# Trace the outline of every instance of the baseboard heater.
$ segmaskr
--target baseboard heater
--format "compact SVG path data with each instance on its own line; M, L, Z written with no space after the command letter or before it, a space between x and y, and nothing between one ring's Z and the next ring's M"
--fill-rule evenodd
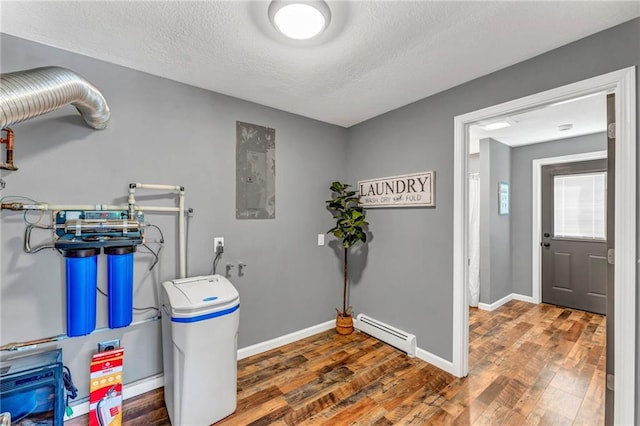
M415 335L407 333L403 331L367 316L361 313L362 314L357 315L355 327L359 330L366 333L407 353L408 356L413 357L416 355L417 344Z

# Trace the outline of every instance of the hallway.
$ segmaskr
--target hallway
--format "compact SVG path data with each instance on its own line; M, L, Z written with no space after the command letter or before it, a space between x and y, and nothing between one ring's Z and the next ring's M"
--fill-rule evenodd
M469 384L466 390L452 400L460 399L470 402L465 416L468 423L481 424L496 424L500 423L538 425L604 425L605 347L606 318L601 315L544 304L536 305L519 301L512 301L492 312L482 311L474 308L470 310L470 325Z

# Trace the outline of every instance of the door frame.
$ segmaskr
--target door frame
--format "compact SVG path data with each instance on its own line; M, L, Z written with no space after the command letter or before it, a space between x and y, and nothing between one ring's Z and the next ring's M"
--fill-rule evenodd
M458 116L454 118L454 202L453 281L453 306L452 373L462 378L468 374L469 339L467 290L466 286L467 278L468 236L467 182L469 145L469 126L483 120L494 119L599 92L616 93L616 127L617 147L615 155L616 170L615 183L615 235L616 247L614 311L614 360L616 368L614 383L616 394L614 404L614 420L616 424L635 424L636 290L636 135L636 107L635 66L623 69Z
M542 233L542 216L541 212L542 200L542 186L541 177L542 167L546 165L559 164L607 158L607 150L592 152L537 159L533 160L532 171L532 272L532 302L538 304L542 302L542 276L541 272L542 258L542 254L540 248L540 236Z

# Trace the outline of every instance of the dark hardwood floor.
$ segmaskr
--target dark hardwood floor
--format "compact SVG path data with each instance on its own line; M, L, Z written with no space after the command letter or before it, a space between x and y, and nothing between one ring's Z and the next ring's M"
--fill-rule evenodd
M599 315L544 304L536 305L518 301L513 301L492 312L470 309L470 375L461 380L416 358L410 358L401 352L362 333L344 337L328 331L240 361L238 365L238 409L216 425L409 425L453 424L460 425L599 425L604 424L605 345L605 318ZM124 401L124 425L169 425L163 398L163 390L159 389ZM87 425L87 415L68 421L67 425Z

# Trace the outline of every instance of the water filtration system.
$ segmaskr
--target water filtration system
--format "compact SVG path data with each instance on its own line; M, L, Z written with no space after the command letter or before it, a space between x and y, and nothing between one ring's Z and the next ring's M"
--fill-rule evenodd
M134 254L138 245L144 243L145 220L143 212L178 213L179 277L184 278L186 273L186 262L184 190L182 186L133 183L129 185L128 205L57 205L42 203L22 197L30 203L19 202L1 203L1 209L51 212L51 226L28 222L25 232L24 250L29 254L48 248L58 249L65 261L66 283L66 314L67 336L72 337L90 334L96 327L96 311L98 284L98 256L105 253L107 260L108 328L128 327L133 321L133 306ZM140 206L136 204L135 189L146 189L178 192L178 207ZM33 248L30 243L31 230L39 228L53 230L53 242Z
M113 211L97 210L93 211L71 210L63 210L57 212L55 216L55 232L57 236L55 247L62 250L72 250L85 248L106 247L133 247L142 243L144 216L141 211L117 210Z
M97 257L103 248L107 258L109 328L127 327L132 321L133 303L133 254L137 246L143 242L143 230L144 216L141 211L132 210L63 210L55 212L55 237L54 247L60 250L65 258L66 272L67 310L67 335L71 337L89 334L96 328Z

